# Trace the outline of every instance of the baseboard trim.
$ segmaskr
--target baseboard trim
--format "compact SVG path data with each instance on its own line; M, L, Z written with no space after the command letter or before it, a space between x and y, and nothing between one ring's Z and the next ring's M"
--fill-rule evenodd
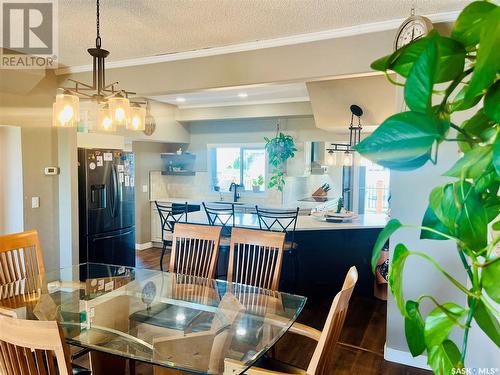
M414 358L409 352L390 348L384 345L384 359L388 361L423 369L430 370L430 368L427 363L427 356L423 355L418 356Z
M142 243L140 244L136 243L135 248L136 250L141 251L153 247L153 243L151 242L145 242L147 243Z

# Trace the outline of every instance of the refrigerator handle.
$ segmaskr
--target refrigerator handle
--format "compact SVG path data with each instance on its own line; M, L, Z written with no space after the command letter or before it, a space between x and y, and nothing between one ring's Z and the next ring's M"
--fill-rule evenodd
M110 197L111 209L111 213L112 217L116 217L117 212L116 211L116 207L118 199L118 182L116 170L115 165L112 165L111 181L112 187Z

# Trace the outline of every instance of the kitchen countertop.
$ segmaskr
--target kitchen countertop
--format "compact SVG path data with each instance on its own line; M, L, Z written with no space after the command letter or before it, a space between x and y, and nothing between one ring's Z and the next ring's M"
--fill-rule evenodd
M351 229L358 229L381 228L385 227L387 220L387 216L384 214L367 214L361 215L351 221L339 223L334 223L321 221L309 215L299 215L297 220L296 231L332 230ZM235 213L235 226L258 229L259 227L258 218L256 214L244 213ZM188 223L201 224L208 224L207 214L203 211L191 212L188 215Z

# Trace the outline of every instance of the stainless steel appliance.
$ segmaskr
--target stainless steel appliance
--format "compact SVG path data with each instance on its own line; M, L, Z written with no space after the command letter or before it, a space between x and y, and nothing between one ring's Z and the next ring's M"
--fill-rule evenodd
M93 262L131 266L135 266L135 244L134 161L134 154L118 150L92 149L78 149L79 207L80 248L80 262Z

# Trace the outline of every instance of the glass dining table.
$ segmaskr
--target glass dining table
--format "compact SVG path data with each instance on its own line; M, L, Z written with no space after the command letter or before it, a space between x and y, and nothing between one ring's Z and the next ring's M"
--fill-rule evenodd
M21 319L58 321L69 344L120 357L150 363L157 366L203 374L239 374L249 368L281 338L299 316L306 302L306 297L262 289L246 285L153 270L92 263L86 263L52 272L48 272L34 280L22 280L16 284L0 286L0 313L16 316Z

